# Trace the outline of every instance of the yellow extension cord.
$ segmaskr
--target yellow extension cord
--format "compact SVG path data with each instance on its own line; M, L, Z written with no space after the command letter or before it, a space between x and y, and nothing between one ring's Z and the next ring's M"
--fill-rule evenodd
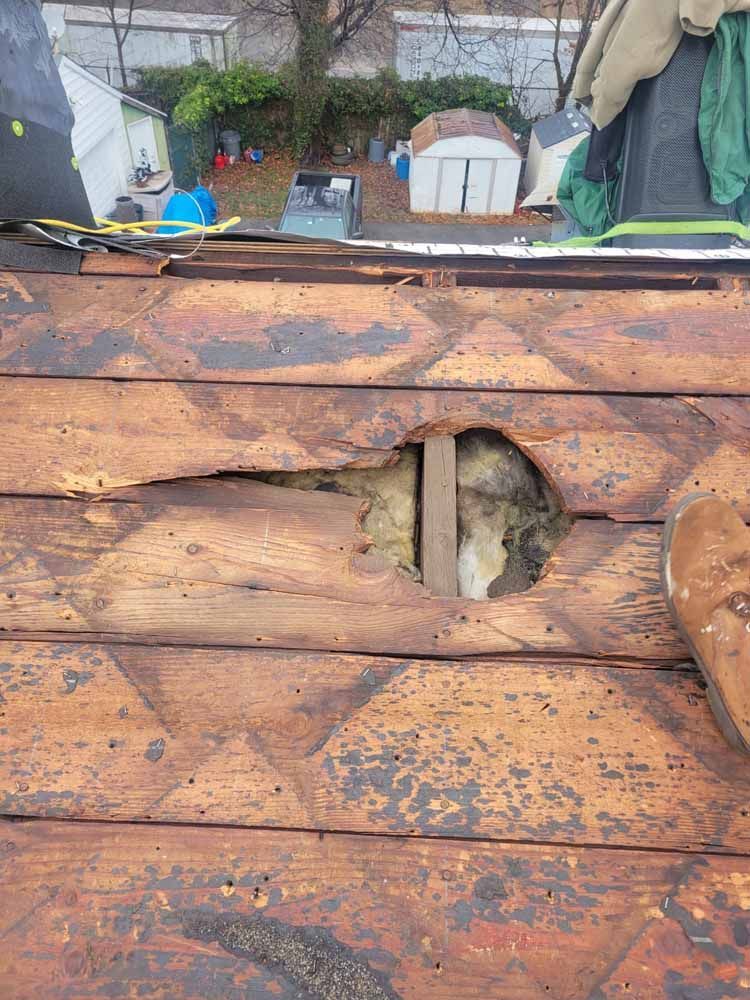
M94 220L102 227L95 229L86 227L60 220L50 219L35 219L30 221L40 224L87 234L103 236L124 232L132 232L143 235L150 235L143 230L164 226L172 226L196 232L210 233L215 232L223 232L229 227L241 221L241 217L235 216L224 222L214 224L210 226L203 226L193 222L173 220L150 220L128 223L113 223L109 220L97 218Z

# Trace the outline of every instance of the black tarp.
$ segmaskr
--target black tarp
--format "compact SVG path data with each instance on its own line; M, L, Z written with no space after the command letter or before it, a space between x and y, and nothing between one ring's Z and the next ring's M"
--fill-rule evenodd
M93 227L94 221L72 148L71 135L74 118L54 60L44 20L36 0L0 0L0 219L54 218Z

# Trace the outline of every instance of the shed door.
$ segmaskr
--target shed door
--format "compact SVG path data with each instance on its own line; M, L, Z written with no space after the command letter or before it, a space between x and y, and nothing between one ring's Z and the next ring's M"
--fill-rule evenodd
M462 210L467 161L463 159L450 159L446 158L439 161L436 203L434 210L438 212L459 214Z
M464 212L468 213L483 214L490 212L490 200L493 183L493 175L496 161L488 159L470 159L469 164Z
M140 162L140 148L146 148L152 171L157 173L161 168L159 162L152 117L146 116L141 119L128 125L128 135L134 167Z

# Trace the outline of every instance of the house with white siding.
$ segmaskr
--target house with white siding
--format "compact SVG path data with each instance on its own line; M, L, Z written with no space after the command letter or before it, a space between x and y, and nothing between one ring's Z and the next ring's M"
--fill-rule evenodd
M152 9L136 6L132 11L127 7L115 7L114 14L123 37L123 60L128 77L127 83L131 84L139 67L189 65L199 60L206 60L221 70L231 66L234 42L228 33L237 20L236 16ZM58 49L97 76L114 86L127 85L122 79L115 34L110 18L111 12L100 7L84 5L47 3L42 10L49 29L55 33Z
M115 89L65 56L57 58L60 76L75 117L72 138L73 149L94 216L105 217L113 211L117 197L127 194L132 173L139 160L142 148L146 150L152 170L162 172L171 171L165 125L166 116L161 112Z
M479 75L509 87L514 101L529 118L553 113L559 91L553 54L557 51L563 72L569 71L580 30L580 21L574 18L562 20L559 28L553 20L546 17L532 17L468 14L453 17L449 23L444 15L399 9L393 12L395 35L394 66L402 80L411 80L429 76L436 78L452 75Z

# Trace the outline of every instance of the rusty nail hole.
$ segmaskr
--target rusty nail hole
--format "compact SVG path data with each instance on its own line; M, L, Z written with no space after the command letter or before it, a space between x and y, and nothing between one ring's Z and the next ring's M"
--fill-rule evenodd
M110 749L114 749L116 747L116 743L114 740L110 740L109 743L109 747Z
M232 888L233 886L233 882L231 879L227 879L224 885L228 888Z
M280 793L282 790L281 786L275 786L274 791L276 793Z
M8 599L12 599L11 600L15 598L15 593L13 592L8 592L7 595Z
M395 754L394 756L394 760L398 761L401 759L399 754Z
M748 815L748 810L746 809L742 809L740 812L743 817L747 817Z
M205 815L205 810L203 809L202 808L199 812L200 815Z
M263 878L264 883L269 881L269 876L265 875Z
M160 846L158 845L156 845L155 849L156 851L160 851Z
M195 783L195 779L192 777L188 779L188 784L193 784Z

